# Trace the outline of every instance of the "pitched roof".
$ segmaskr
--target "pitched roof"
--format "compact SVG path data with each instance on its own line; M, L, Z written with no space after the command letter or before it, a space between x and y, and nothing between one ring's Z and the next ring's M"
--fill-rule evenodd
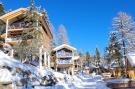
M71 46L66 44L63 44L53 49L53 51L57 51L64 48L68 49L72 51L76 50L77 49Z

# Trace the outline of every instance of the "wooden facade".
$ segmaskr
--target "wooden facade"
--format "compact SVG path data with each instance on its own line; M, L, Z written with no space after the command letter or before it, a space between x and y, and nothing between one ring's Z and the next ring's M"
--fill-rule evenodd
M24 26L23 22L24 20L27 16L28 8L21 8L14 11L10 11L12 12L7 13L0 17L0 20L4 22L6 26L5 29L5 33L3 33L0 37L5 39L5 43L1 44L4 46L6 44L11 45L9 46L14 47L18 44L18 42L22 41L21 35L22 35L24 31L30 32L34 30L35 27L31 26L32 27L28 26L29 27L25 26ZM42 44L38 51L39 55L40 62L43 60L46 62L44 62L45 66L47 63L49 68L50 64L50 53L51 49L50 44L51 40L53 37L50 26L49 25L48 18L47 20L46 13L41 13L39 12L35 14L39 17L38 20L40 24L38 27L38 31L39 29L43 35L42 37L44 38L42 38L43 46ZM12 49L10 55L13 56L14 52L13 53L13 47ZM44 60L42 57L44 54ZM42 64L42 63L39 63L41 64Z

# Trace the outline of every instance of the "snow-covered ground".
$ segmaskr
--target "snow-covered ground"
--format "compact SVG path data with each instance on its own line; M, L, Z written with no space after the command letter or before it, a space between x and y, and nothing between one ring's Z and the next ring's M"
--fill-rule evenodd
M3 83L11 82L13 86L13 89L108 89L106 86L105 82L103 81L101 76L99 75L91 75L91 76L83 74L74 75L74 76L69 75L60 73L53 70L49 68L42 70L42 73L40 72L38 67L33 66L29 64L24 64L19 61L16 60L8 56L1 51L0 52L0 82L5 82ZM58 80L56 81L54 81L54 83L53 87L52 85L48 86L44 86L43 84L45 83L46 85L46 81L45 80L49 79L50 75L52 80ZM22 79L25 82L21 83ZM8 66L9 68L6 67ZM19 85L21 86L16 86ZM49 81L50 83L50 80ZM56 85L55 83L56 82ZM27 85L27 88L26 87Z
M66 81L62 82L64 81L60 81L54 86L49 87L39 86L35 86L35 88L33 89L108 89L110 88L106 87L106 84L103 80L102 82L102 77L99 75L92 76L84 75L70 76L70 79L69 76L70 75L65 75L66 76L68 76L69 79ZM63 75L64 76L64 73Z

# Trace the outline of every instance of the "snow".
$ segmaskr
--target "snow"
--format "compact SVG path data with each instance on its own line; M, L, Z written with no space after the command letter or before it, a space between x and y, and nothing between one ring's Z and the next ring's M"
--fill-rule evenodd
M8 65L9 67L20 68L26 70L28 70L26 66L24 66L21 62L16 60L9 56L5 54L1 51L0 52L0 66L4 66Z
M90 76L83 74L84 75L79 75L75 76L77 75L72 76L60 73L61 76L62 74L62 77L60 78L67 76L65 77L69 77L69 79L68 81L60 81L54 86L50 86L46 87L42 86L35 86L34 89L108 89L110 88L106 87L106 84L103 80L102 82L102 77L99 75ZM60 74L55 72L55 74L57 77L61 77L56 74ZM72 82L69 82L69 80L70 80L72 79Z
M135 67L135 52L130 52L132 53L128 53L127 56L128 59L132 67Z
M7 82L12 82L12 77L11 72L7 69L0 69L0 82L9 83Z
M4 82L8 82L11 81L15 87L16 85L16 83L22 79L24 79L28 77L26 76L25 78L21 72L25 71L30 71L32 73L29 77L30 80L27 80L27 89L108 89L106 86L106 83L102 80L102 76L93 74L93 75L89 76L91 75L81 74L81 73L77 75L72 76L72 75L65 74L57 72L49 68L44 69L40 70L39 71L39 67L36 67L30 64L24 64L17 60L13 59L13 58L8 56L1 51L0 52L0 66L8 66L12 68L12 70L10 71L7 69L0 69L0 81ZM42 80L42 77L47 76L45 77L49 77L50 74L53 77L51 78L55 77L58 81L57 80L56 85L50 86L46 86L40 85ZM15 89L26 89L25 87L26 85L18 87ZM21 70L22 71L17 73L16 74L16 68L20 68ZM32 88L32 84L35 87L33 88Z
M132 79L125 78L127 79L116 79L108 80L105 82L110 83L127 83Z
M71 46L66 44L63 44L53 49L53 51L57 51L61 49L65 48L73 50L75 50L77 49Z
M58 72L54 72L54 76L58 78L64 79L64 74Z

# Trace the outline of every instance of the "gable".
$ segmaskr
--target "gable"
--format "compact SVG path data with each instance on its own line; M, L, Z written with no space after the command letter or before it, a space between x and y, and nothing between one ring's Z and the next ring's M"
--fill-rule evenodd
M62 45L61 45L53 49L53 51L57 51L62 49L65 48L69 50L74 51L77 49L69 45L65 44L64 44Z

